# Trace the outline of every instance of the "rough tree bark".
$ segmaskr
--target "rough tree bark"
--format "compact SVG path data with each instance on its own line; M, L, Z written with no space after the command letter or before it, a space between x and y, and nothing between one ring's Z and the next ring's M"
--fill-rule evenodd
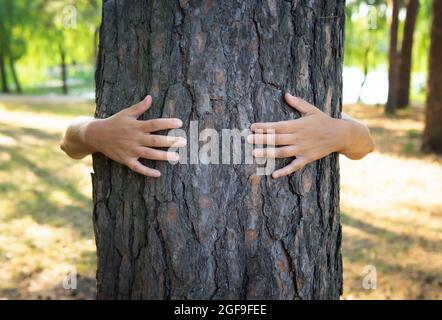
M402 43L401 53L399 61L400 61L398 84L397 105L398 108L404 108L409 105L411 76L412 60L413 40L415 28L419 6L419 0L409 0L407 7L405 24L404 27L404 33Z
M398 42L399 13L400 5L400 0L389 0L389 7L391 8L390 29L390 35L389 58L389 84L388 97L385 109L385 114L394 114L396 110L397 106L398 90L398 48L397 50Z
M423 138L423 143L422 150L429 152L434 152L442 154L442 63L441 59L442 53L442 1L433 1L432 8L432 18L431 41L429 67L428 90L427 95L426 118L426 123Z
M255 165L176 165L147 162L163 172L162 177L156 180L143 177L99 154L95 154L93 181L94 210L93 215L98 255L97 285L99 298L174 299L338 299L342 291L341 228L339 216L339 179L338 156L334 154L307 166L300 172L280 180L255 175ZM254 121L273 121L298 117L282 101L283 89L299 95L334 117L340 117L341 100L344 18L344 0L302 1L251 0L247 1L172 1L104 1L99 56L96 76L97 92L97 117L107 117L140 100L148 93L154 97L154 105L143 118L178 116L188 131L190 120L199 120L199 128L248 128Z

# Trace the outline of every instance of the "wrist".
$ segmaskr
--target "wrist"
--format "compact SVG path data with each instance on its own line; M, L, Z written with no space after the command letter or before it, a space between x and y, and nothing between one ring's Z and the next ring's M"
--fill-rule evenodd
M104 119L91 119L93 120L86 122L81 130L80 137L82 141L82 142L89 150L90 154L92 154L99 151L99 143L97 138L101 136L101 131L103 124Z
M341 119L333 119L336 123L335 128L336 126L337 139L336 150L334 151L342 154L346 154L346 153L349 148L351 144L351 132L352 130L351 125L348 121Z

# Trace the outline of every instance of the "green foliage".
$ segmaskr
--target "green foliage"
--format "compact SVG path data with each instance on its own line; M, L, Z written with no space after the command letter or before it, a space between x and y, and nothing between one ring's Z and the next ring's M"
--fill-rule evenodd
M346 27L345 50L345 57L344 62L346 66L355 66L363 69L367 66L372 69L386 64L388 59L388 34L386 18L386 6L384 1L368 1L355 0L347 2L346 11Z
M364 71L370 72L370 70L381 68L386 71L388 70L389 29L387 21L388 9L386 0L347 0L346 15L345 56L344 62L346 66L357 67ZM420 0L420 9L418 14L414 36L414 41L412 61L412 74L413 82L411 90L411 96L413 100L422 101L425 99L425 82L428 66L428 55L430 43L431 7L431 0ZM405 12L405 7L402 7L400 16L399 37L399 49L402 42ZM402 4L403 6L407 3L403 0Z
M58 67L61 59L60 54L61 48L66 54L66 64L94 65L95 60L96 44L94 38L101 19L101 0L0 0L0 49L7 59L13 59L16 63L19 76L24 85L28 87L42 81L52 78L48 76L48 68ZM387 0L347 0L346 11L345 57L344 62L346 66L359 67L363 72L381 68L387 71L388 57L389 33L387 21ZM425 79L428 66L428 54L430 42L430 32L431 0L420 0L420 9L416 26L413 53L413 75L420 75L413 82L412 97L421 100L425 93ZM66 28L65 23L69 16L69 8L74 8L76 15L76 25L71 28ZM404 23L402 19L400 31ZM11 77L9 73L8 77L11 82Z
M26 87L48 79L48 68L58 67L61 62L61 50L65 51L67 64L93 65L95 61L96 44L94 38L96 31L99 26L101 17L101 0L0 0L0 49L2 49L6 59L13 59L16 63L19 76Z

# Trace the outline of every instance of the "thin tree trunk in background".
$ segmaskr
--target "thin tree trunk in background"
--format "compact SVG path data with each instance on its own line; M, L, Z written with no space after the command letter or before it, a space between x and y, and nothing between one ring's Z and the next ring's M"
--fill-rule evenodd
M389 83L388 98L387 103L385 107L385 112L388 114L394 114L396 110L397 104L398 74L398 48L397 50L398 42L399 13L400 4L400 0L389 0L389 5L391 9L390 34L389 62Z
M431 41L430 53L429 72L427 97L426 116L426 123L423 138L423 150L427 152L434 152L442 154L442 59L442 1L434 0L432 6L432 18Z
M13 59L9 59L11 73L15 84L16 90L16 91L18 94L22 93L22 90L18 76L16 72L15 65L15 63Z
M2 93L9 93L10 91L7 80L6 72L5 61L4 56L2 52L0 52L0 72L2 87Z
M361 84L359 93L357 102L360 103L362 102L362 97L363 89L365 85L368 76L369 68L369 57L370 51L372 44L371 37L371 33L370 36L370 40L369 40L364 52L364 56L363 73L363 80Z
M68 94L67 75L66 53L63 45L61 45L59 46L60 60L61 75L62 81L62 93L66 95Z
M95 154L93 179L94 221L98 258L97 282L99 299L338 299L342 290L341 229L339 214L339 179L338 156L334 154L308 165L300 172L279 180L256 175L256 165L219 165L185 164L173 165L163 162L146 162L163 173L160 179L145 178L100 154ZM96 117L108 117L143 98L149 92L155 101L144 118L177 117L183 120L185 131L189 133L190 121L199 121L199 130L213 128L220 132L222 128L247 129L254 121L273 121L293 118L297 115L282 103L283 89L305 98L333 117L340 117L342 97L342 73L344 22L344 0L304 2L267 0L233 1L146 1L104 1L99 54L96 76L97 100ZM287 160L275 164L281 167Z
M415 28L419 7L419 0L409 0L407 7L407 12L404 29L404 34L402 43L399 72L398 100L397 107L400 108L404 108L409 105L410 93L411 76L412 62L413 40Z

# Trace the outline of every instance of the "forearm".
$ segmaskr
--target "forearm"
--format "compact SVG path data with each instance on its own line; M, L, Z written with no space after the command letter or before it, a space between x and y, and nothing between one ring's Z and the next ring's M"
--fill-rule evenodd
M60 144L60 148L70 157L76 159L81 159L90 154L94 153L95 151L92 146L88 142L88 140L86 136L88 127L94 122L99 121L99 120L91 118L86 117L82 117L75 120L69 126Z
M349 158L353 160L357 160L361 159L374 150L374 143L371 137L368 127L364 124L358 121L343 113L340 121L343 129L344 135L343 133L345 143L344 143L342 148L339 152Z

